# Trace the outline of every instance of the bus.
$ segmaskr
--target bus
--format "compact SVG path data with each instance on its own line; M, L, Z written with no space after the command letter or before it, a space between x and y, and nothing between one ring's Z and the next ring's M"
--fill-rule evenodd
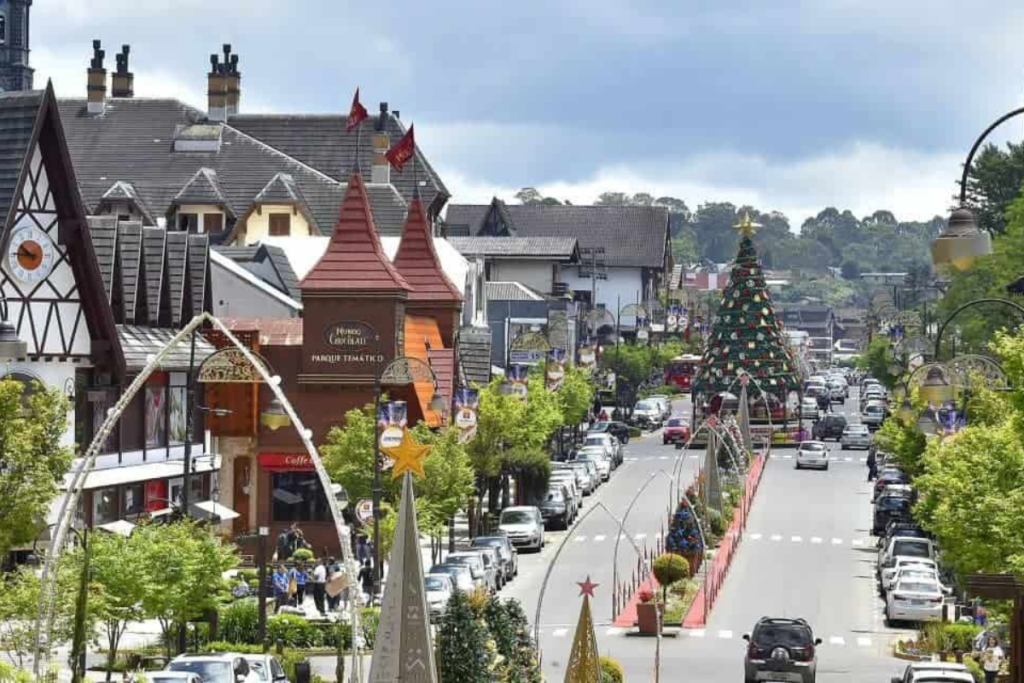
M691 389L692 383L702 359L700 355L684 354L673 359L668 363L664 371L664 378L665 384L675 386L682 390L687 391Z

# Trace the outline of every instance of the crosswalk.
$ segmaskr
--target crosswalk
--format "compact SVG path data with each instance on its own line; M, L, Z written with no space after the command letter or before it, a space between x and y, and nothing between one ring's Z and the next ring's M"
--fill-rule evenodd
M843 647L872 648L878 645L886 646L898 634L867 634L862 631L851 631L846 633L833 634L823 638L823 647ZM738 640L746 631L724 629L681 629L677 631L678 638L694 640ZM541 638L567 639L573 632L571 627L559 625L539 630ZM625 637L631 629L611 626L606 624L597 624L596 632L608 638Z
M752 542L784 543L801 544L841 547L872 547L876 544L873 538L851 538L830 537L793 535L785 536L781 534L766 534L752 531L745 534L745 539Z
M615 535L598 534L593 536L578 534L571 539L576 543L583 543L588 541L596 543L602 543L608 541L614 542L617 539ZM636 533L632 538L636 541L643 541L649 538L648 533ZM654 541L658 541L661 537L661 532L650 535L650 537ZM617 540L627 540L628 537L624 534L620 533Z

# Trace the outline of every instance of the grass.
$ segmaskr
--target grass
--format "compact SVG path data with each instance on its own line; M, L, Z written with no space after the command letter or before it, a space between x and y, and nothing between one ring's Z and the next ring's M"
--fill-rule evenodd
M686 579L672 584L669 588L667 602L663 619L665 625L679 625L683 619L699 590L699 582L694 579Z

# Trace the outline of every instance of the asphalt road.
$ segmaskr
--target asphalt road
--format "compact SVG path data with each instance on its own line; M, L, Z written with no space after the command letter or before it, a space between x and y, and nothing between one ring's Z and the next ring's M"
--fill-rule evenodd
M842 451L834 441L829 471L795 470L795 449L777 449L767 466L744 539L705 630L683 631L677 638L661 640L661 680L690 680L710 683L742 680L745 643L742 638L761 616L805 617L823 643L818 650L818 682L823 683L860 683L886 680L902 672L901 662L891 657L891 643L909 631L885 628L874 576L875 539L870 536L870 486L866 480L865 450ZM599 650L623 663L629 681L654 681L655 640L629 637L611 625L612 552L617 526L600 510L566 533L571 536L552 571L542 609L541 641L546 679L562 680L580 605L576 583L589 575L599 586L593 606ZM680 451L661 444L660 431L629 443L626 462L595 495L586 499L585 512L598 500L620 517L637 491L656 470L670 471ZM501 593L521 600L532 620L544 574L565 531L548 535L548 545L542 553L520 556L520 578ZM624 524L632 535L645 534L649 544L659 531L668 504L669 480L657 474ZM685 452L683 480L692 480L702 451ZM620 546L619 570L628 572L637 559L624 540ZM846 404L833 408L856 421L857 402L855 389Z

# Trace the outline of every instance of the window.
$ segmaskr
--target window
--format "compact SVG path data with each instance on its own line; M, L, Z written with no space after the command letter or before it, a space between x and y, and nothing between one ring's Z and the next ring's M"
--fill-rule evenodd
M272 522L283 522L327 521L329 517L327 502L322 492L315 472L280 472L272 474Z
M274 213L269 215L269 236L290 236L290 221L291 215L286 213Z
M162 385L148 384L145 390L145 444L147 448L155 448L167 446L167 407L166 402L167 387Z
M204 215L203 222L204 232L209 233L217 233L223 231L223 214L219 213L208 213Z
M183 386L171 386L170 391L169 440L170 445L179 445L185 443L187 427L187 416L186 407L187 399L186 388Z
M141 484L126 485L122 490L122 508L126 519L141 514L144 509L144 486Z
M93 497L92 526L94 527L119 520L118 519L118 500L116 487L110 487L108 488L93 490Z
M126 222L131 220L131 218L130 214L118 214L118 220L122 222Z
M177 225L179 230L194 233L198 232L198 214L190 213L179 213L177 217Z

